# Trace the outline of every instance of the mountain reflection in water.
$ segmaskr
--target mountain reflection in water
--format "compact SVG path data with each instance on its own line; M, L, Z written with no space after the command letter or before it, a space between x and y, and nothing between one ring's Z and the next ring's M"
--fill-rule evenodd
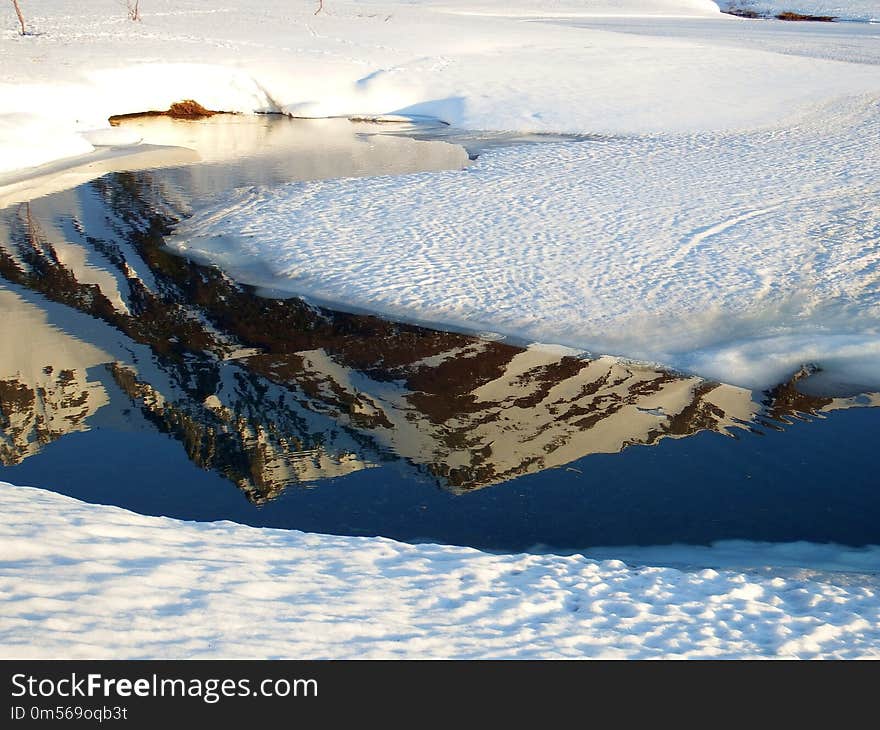
M290 485L315 482L399 457L435 476L444 488L462 492L567 463L592 453L615 453L632 444L653 444L665 437L685 437L706 429L728 433L801 414L851 406L865 399L808 397L787 384L757 402L750 391L604 357L590 360L541 350L315 308L298 299L267 299L229 280L222 272L172 256L161 247L172 218L151 173L114 173L74 192L79 206L56 201L70 192L8 209L1 215L6 235L0 253L3 342L19 344L4 348L0 383L1 457L5 465L17 463L68 432L87 429L89 418L102 407L124 412L135 407L155 428L178 439L196 465L222 473L256 503L271 499ZM55 309L49 316L42 300L59 303L94 320L88 333ZM126 400L109 396L120 389Z
M19 465L51 443L99 424L122 431L149 428L173 438L193 463L234 483L252 504L265 504L293 486L306 486L392 462L454 493L465 493L571 463L591 454L615 454L632 445L651 445L708 430L729 435L785 427L792 419L880 402L877 394L833 398L803 394L794 380L764 394L606 357L590 358L324 309L297 299L269 299L229 279L223 272L173 255L163 248L163 237L192 204L178 183L181 170L119 172L0 211L0 464Z

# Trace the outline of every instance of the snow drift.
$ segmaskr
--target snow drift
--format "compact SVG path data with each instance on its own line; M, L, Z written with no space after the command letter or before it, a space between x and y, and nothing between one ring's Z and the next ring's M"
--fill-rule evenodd
M811 103L880 88L876 68L750 48L714 40L720 26L732 27L750 22L722 15L709 0L600 0L592 3L561 0L537 8L531 3L392 2L338 0L315 17L312 5L269 0L218 0L208 8L193 0L156 0L143 8L143 22L131 23L114 0L82 0L72 16L65 1L47 0L29 20L30 36L16 35L11 7L6 3L7 28L0 37L0 95L0 175L90 150L78 133L106 127L109 115L165 108L184 99L194 99L211 109L245 112L286 112L297 116L426 115L472 129L622 133L732 129L770 124ZM599 18L610 15L626 19L694 17L708 26L700 39L652 37L586 27L565 27L564 18ZM865 44L855 44L841 57L859 59ZM532 22L536 13L560 20L554 24Z
M467 548L404 544L385 539L329 536L248 527L227 523L185 523L170 519L139 516L117 508L94 506L44 491L1 484L0 506L17 519L0 525L5 560L0 565L0 589L5 599L0 622L0 656L13 658L373 658L800 657L880 657L880 609L877 572L844 573L791 570L791 548L783 575L772 569L756 573L708 569L684 571L671 568L629 566L617 560L597 561L578 555L491 555ZM877 552L849 550L864 561Z

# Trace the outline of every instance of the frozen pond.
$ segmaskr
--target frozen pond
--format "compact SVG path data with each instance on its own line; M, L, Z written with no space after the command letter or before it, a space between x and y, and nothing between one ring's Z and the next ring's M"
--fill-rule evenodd
M562 550L615 545L707 544L718 540L805 541L860 545L880 543L880 495L874 462L880 415L878 394L835 390L807 376L760 392L607 357L582 358L564 350L528 348L516 342L335 311L238 284L220 270L175 256L163 244L173 225L201 203L234 187L283 184L295 180L461 169L486 146L533 141L500 135L482 137L418 124L379 125L336 120L307 122L276 118L217 117L199 124L150 119L152 137L196 152L157 148L136 159L117 156L7 191L0 223L0 480L40 486L96 503L113 504L150 514L302 529L315 532L440 541L503 551L547 545Z

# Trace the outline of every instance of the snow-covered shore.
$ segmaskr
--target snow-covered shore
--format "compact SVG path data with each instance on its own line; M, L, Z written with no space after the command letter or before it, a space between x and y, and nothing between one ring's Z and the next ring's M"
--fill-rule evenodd
M333 1L322 13L280 2L164 2L150 3L140 24L128 21L107 2L89 0L73 16L54 1L30 20L35 36L0 36L0 183L34 172L22 168L134 141L130 129L105 129L110 114L162 108L191 97L209 108L304 115L429 116L472 129L590 132L606 136L600 143L494 153L469 171L395 180L341 181L229 197L181 232L181 251L207 256L247 280L241 261L268 261L280 288L431 323L464 325L658 363L738 385L767 388L809 363L840 369L840 377L864 387L880 384L876 262L870 250L878 190L875 146L864 144L877 135L880 63L871 34L805 36L803 47L780 20L761 24L721 14L709 0L556 1L541 11L554 22L536 22L531 4L366 1ZM619 16L623 26L583 25L609 15ZM760 49L749 44L750 29L764 27ZM658 34L644 25L645 14L665 23ZM304 189L315 208L307 215L298 208ZM686 22L687 37L666 33Z
M719 7L724 11L749 12L764 16L774 17L783 13L794 13L811 16L832 17L839 20L869 22L880 21L880 5L874 0L718 0Z
M18 35L9 2L0 15L0 186L64 159L90 160L96 149L137 144L130 130L108 128L109 115L157 109L189 97L212 109L314 116L430 116L470 129L593 133L596 141L494 151L464 171L251 189L222 195L178 232L181 251L206 256L248 279L243 261L272 262L278 284L402 316L470 325L672 364L725 381L761 386L777 382L808 361L839 368L857 384L880 383L880 257L878 253L880 54L870 33L844 38L811 34L809 44L767 20L760 47L716 30L748 27L707 0L559 0L542 5L436 0L328 0L323 12L281 0L154 0L142 4L143 22L131 23L115 0L25 4L30 35ZM715 569L656 567L662 561L684 562L681 549L620 550L632 564L573 555L492 555L462 548L253 528L229 523L188 523L87 504L43 490L0 484L0 601L0 657L470 657L880 657L880 563L877 551L810 550L846 570L802 569L797 548L750 546L750 566L766 551L770 568L743 573L724 546ZM645 17L687 25L687 37L625 24ZM584 25L584 20L622 17L623 27ZM790 9L806 11L818 4L805 0Z
M137 515L117 508L89 505L46 491L1 484L0 505L9 518L0 527L3 555L0 565L0 656L7 658L271 658L389 658L786 657L880 657L880 584L877 573L841 573L794 570L790 567L750 574L729 570L629 567L618 560L596 561L577 555L491 555L467 548L404 544L384 539L327 536L247 527L230 523L191 523Z
M880 277L876 247L880 190L880 148L865 141L880 138L880 103L870 97L815 111L793 127L748 134L648 137L539 145L486 153L469 170L319 182L234 191L220 197L180 226L172 244L186 254L214 262L240 280L400 317L485 330L668 365L706 377L751 388L767 388L784 381L809 362L853 383L880 387Z
M115 0L83 0L73 13L63 0L48 0L28 11L29 36L18 35L11 6L0 9L6 24L0 33L0 175L82 153L94 146L132 141L92 132L106 127L109 115L164 108L181 99L194 98L208 108L243 112L281 111L300 116L363 115L429 115L466 128L564 132L633 133L727 129L772 124L807 104L880 89L876 68L713 43L714 27L751 22L721 14L709 0L561 1L541 8L541 15L552 17L697 17L713 25L699 41L634 35L590 28L531 22L536 13L533 3L396 2L392 0L334 0L316 17L312 5L272 0L219 0L208 7L194 0L155 0L142 6L143 21L129 22Z

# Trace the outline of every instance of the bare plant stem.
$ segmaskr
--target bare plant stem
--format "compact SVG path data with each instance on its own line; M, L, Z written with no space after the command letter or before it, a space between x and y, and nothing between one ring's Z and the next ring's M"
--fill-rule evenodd
M21 28L21 35L26 35L25 21L17 0L12 0Z
M319 14L322 10L323 8L323 0L318 0L318 6L314 14L315 15Z

